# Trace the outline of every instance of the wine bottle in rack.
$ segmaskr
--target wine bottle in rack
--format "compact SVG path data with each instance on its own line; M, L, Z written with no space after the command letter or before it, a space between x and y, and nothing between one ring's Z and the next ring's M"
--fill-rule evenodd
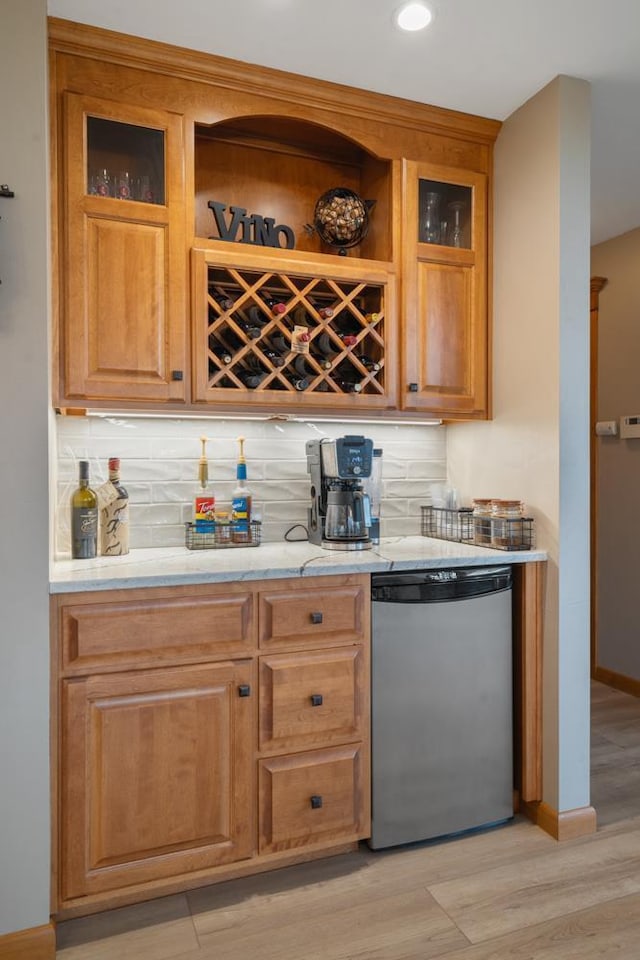
M364 367L369 370L373 372L378 372L381 368L381 364L377 361L367 355L363 354L364 355L357 355L357 358Z
M232 309L234 304L234 301L224 293L216 291L209 293L213 300L215 300L223 311L228 311Z
M248 369L234 371L246 388L255 389L264 380L267 375L266 371L261 371L259 372L255 369L252 368Z
M221 342L211 335L209 336L209 351L216 356L223 364L227 365L232 362L232 355L228 349Z
M320 355L318 361L324 370L328 370L332 368L334 360L338 352L334 343L328 333L326 332L319 335L313 342L317 351Z
M341 364L332 376L334 382L344 393L360 393L362 390L362 384L358 378L357 372L349 365Z
M275 367L279 368L283 366L285 362L283 355L270 347L268 344L261 344L260 349L262 353L271 363Z
M286 312L286 305L281 301L269 296L266 296L262 298L267 307L269 308L273 316L280 316Z
M325 320L333 318L334 314L334 310L330 305L318 304L314 304L316 311L321 318Z
M255 340L261 336L263 324L258 325L251 319L247 320L241 317L236 316L234 319L239 328L251 339Z
M284 357L291 353L291 347L289 342L285 336L281 333L277 333L272 335L270 339L273 347L277 353Z
M309 387L309 381L305 376L301 376L295 369L291 370L285 370L284 375L294 387L296 390L301 392L305 390Z
M355 317L348 313L343 311L334 321L333 326L335 332L347 347L354 346L358 341L358 336L362 329Z

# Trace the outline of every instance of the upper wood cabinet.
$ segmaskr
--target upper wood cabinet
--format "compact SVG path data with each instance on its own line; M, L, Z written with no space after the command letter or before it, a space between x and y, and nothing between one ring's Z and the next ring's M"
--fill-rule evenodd
M181 117L171 113L66 93L63 100L64 142L64 172L61 201L63 212L61 352L61 401L115 400L184 401L188 382L186 339L186 260L184 230L183 139Z
M488 415L487 214L487 175L407 161L405 165L403 271L404 290L402 340L403 344L402 405L404 409L432 413L444 418L462 416L481 418Z
M500 125L496 122L64 22L51 20L54 133L53 169L58 179L56 218L61 230L53 243L58 265L58 406L126 406L261 413L300 412L352 417L383 410L410 417L481 418L489 415L488 315L489 199L493 143ZM368 228L338 245L329 243L317 219L319 199L337 188L355 193L368 209ZM426 223L438 216L438 235ZM112 179L105 196L104 169Z

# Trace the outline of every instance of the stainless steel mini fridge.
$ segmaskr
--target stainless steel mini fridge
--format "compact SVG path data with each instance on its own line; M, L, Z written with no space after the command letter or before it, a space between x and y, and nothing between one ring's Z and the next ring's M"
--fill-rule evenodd
M512 655L512 598L510 566L493 566L372 575L372 833L369 844L374 849L434 838L504 821L513 816Z

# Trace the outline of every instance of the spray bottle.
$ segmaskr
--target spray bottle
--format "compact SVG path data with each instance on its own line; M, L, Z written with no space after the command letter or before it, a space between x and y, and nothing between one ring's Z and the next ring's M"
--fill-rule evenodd
M213 533L215 529L215 498L209 482L208 469L208 463L206 455L206 448L207 438L203 436L199 438L202 446L198 467L198 484L194 504L195 531L199 533Z
M247 468L244 456L244 437L238 437L239 451L236 474L237 480L237 485L232 494L232 541L239 543L248 543L251 539L251 530L250 526L252 497L246 483L247 475Z

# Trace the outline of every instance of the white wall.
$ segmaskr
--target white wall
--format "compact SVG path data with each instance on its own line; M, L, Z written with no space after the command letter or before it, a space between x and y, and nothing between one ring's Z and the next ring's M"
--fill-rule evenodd
M640 515L638 511L638 492L640 488L640 439L623 439L619 436L598 438L598 495L597 612L597 664L620 675L640 681L640 646L638 642L637 575L640 565ZM607 278L607 284L600 295L598 361L598 420L616 420L625 415L640 414L638 359L640 355L640 287L638 280L640 257L640 228L592 248L592 275Z
M0 514L1 544L0 608L2 620L0 636L0 935L49 922L49 652L48 629L48 416L49 398L47 345L48 331L48 148L46 66L46 0L23 0L19 3L3 4L0 25L0 179L15 191L15 199L0 199Z
M123 415L104 418L57 417L58 460L57 505L57 554L69 552L69 503L72 490L77 486L77 459L89 459L93 486L105 481L109 456L120 456L122 481L130 496L130 547L172 546L184 543L184 522L191 519L200 450L199 436L208 436L209 475L218 504L229 506L235 481L238 435L246 437L245 452L254 511L261 515L263 541L280 541L293 523L306 523L310 487L304 447L308 439L343 436L348 433L364 434L383 450L383 494L381 532L384 537L420 534L421 508L434 483L443 483L446 476L445 449L446 428L439 426L385 424L382 420L372 424L312 422L242 421L227 419L136 418Z
M588 455L589 203L589 85L582 81L560 76L508 118L499 135L495 150L494 297L494 420L489 423L451 426L448 431L447 456L450 479L465 497L486 496L523 499L536 522L538 546L549 551L545 622L543 732L543 798L554 810L565 811L589 804L589 569Z

